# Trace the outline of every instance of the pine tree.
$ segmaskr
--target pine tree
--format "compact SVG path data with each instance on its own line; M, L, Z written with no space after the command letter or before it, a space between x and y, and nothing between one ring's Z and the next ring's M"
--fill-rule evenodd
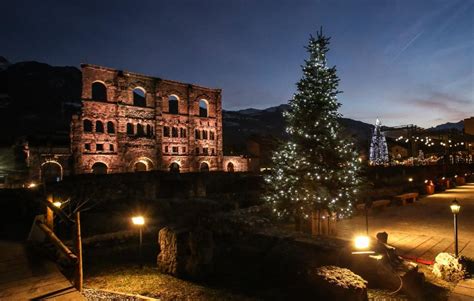
M273 167L271 172L265 179L268 189L264 199L272 204L274 213L280 217L308 218L312 212L318 209L325 209L331 212L335 212L340 216L351 215L360 182L358 157L352 142L343 137L339 123L340 115L337 111L341 104L337 100L339 79L336 74L336 68L327 66L326 59L329 43L329 38L325 37L321 29L316 38L311 36L307 48L309 56L302 68L303 76L297 84L297 91L289 103L290 109L284 114L287 125L286 131L290 139L273 154Z
M370 150L369 160L369 164L374 165L383 165L389 163L388 150L385 136L381 131L381 122L377 118L376 122L371 141Z

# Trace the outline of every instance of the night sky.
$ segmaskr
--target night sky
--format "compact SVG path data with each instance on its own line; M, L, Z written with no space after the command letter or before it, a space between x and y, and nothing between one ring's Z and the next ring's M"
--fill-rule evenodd
M339 99L343 104L341 111L345 117L373 123L378 116L384 124L395 125L412 123L426 127L449 121L456 121L474 115L474 0L416 1L377 0L369 1L294 1L221 0L209 1L15 1L3 1L0 31L0 54L12 62L35 60L55 65L75 65L89 63L212 87L222 88L224 109L264 108L285 103L295 91L295 84L301 76L300 66L306 57L304 48L311 33L315 34L322 25L326 34L332 37L329 64L337 66L343 92Z

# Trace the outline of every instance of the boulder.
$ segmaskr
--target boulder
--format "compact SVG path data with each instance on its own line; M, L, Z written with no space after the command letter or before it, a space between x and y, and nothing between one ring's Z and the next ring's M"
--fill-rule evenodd
M327 300L336 300L361 301L368 300L367 289L367 282L361 277L348 269L335 266L324 266L310 271L310 278L312 281L319 297L323 297Z
M164 227L159 232L159 240L160 252L157 258L157 266L160 271L181 278L192 278L194 279L203 277L211 271L214 251L214 245L212 232L202 229L197 229L191 230L183 228Z
M447 281L456 282L461 280L465 278L466 273L466 269L459 258L457 258L453 255L448 253L441 253L436 256L434 265L432 271L434 275Z

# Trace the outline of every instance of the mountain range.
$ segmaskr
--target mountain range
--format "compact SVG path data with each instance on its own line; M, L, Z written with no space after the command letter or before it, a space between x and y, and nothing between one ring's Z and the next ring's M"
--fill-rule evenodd
M17 137L25 135L50 134L61 134L68 135L70 119L73 114L79 111L81 103L81 92L82 86L81 71L75 67L59 67L37 62L27 62L11 63L5 58L0 56L0 144L11 144ZM285 104L265 109L256 109L252 108L235 111L223 111L224 144L226 153L241 153L245 152L247 140L252 139L260 142L264 140L269 144L275 143L279 140L287 138L285 132L285 123L282 113L288 109L288 105ZM354 137L359 148L364 149L368 147L373 125L347 118L341 118L341 123L345 129L346 134ZM431 130L462 130L464 123L460 122L443 124L432 128Z

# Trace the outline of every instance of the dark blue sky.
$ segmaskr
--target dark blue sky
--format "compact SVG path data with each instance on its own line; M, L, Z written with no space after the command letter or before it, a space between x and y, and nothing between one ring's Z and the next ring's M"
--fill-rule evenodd
M339 98L343 105L340 111L347 117L373 123L378 116L384 124L393 125L412 123L425 127L474 115L474 0L412 1L381 0L363 1L352 0L300 1L217 0L173 1L15 1L2 2L2 18L0 29L0 54L12 61L35 60L55 65L78 65L85 62L223 89L224 109L263 108L285 103L295 91L295 84L301 76L300 66L306 57L304 48L310 35L321 26L332 39L329 63L337 66L343 93Z

